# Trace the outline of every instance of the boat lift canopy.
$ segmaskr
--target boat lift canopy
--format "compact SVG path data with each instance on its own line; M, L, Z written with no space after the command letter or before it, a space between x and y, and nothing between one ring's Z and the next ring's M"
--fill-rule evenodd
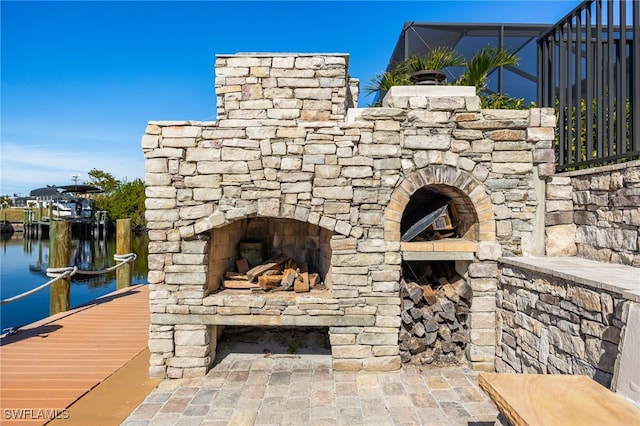
M58 188L62 189L62 193L66 193L70 192L75 193L100 193L104 192L102 189L95 186L90 185L78 184L69 185L59 186Z
M72 185L52 186L35 189L30 192L30 196L53 196L58 194L67 193L76 193L81 194L96 193L100 193L105 192L100 188L92 185L76 184Z

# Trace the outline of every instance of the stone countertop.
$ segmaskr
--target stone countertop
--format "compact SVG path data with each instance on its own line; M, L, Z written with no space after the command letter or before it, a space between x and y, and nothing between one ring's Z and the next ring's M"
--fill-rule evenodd
M606 424L615 425L636 424L640 414L640 409L600 384L585 375L545 374L485 373L479 374L479 385L498 406L509 424L525 425L534 424L542 425L549 424L578 424L584 426L596 426Z
M619 264L606 263L577 257L501 257L498 262L508 265L527 268L559 278L569 280L594 288L615 292L632 301L640 303L640 268Z

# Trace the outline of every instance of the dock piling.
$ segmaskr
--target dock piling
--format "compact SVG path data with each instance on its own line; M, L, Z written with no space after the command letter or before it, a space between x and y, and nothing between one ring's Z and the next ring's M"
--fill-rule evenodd
M68 266L70 259L71 237L71 223L64 221L51 221L49 233L50 245L50 251L49 256L51 268L62 268ZM70 287L71 277L69 276L59 280L51 285L50 296L50 315L54 315L61 312L70 310Z
M132 252L131 247L131 219L118 219L116 223L116 255L124 255ZM116 289L119 290L131 286L132 278L132 263L127 262L116 270Z

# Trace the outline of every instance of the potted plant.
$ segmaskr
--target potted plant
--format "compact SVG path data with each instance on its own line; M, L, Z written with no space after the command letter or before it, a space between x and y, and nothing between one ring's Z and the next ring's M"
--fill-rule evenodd
M390 71L386 71L373 77L365 88L366 95L377 93L378 97L377 104L380 104L381 100L386 92L393 86L420 85L433 85L444 84L446 81L446 76L442 71L449 66L461 66L467 64L461 53L451 48L445 47L440 47L430 51L425 57L421 57L414 55L407 59L399 63Z
M496 68L504 66L516 65L520 62L517 53L511 52L504 48L494 47L487 46L475 53L471 59L466 65L466 69L454 84L468 86L475 86L478 94L486 90L488 80L488 75Z
M459 85L474 86L481 97L486 90L488 82L488 76L496 67L515 65L519 63L519 58L515 52L511 52L504 48L486 46L474 54L470 61L466 62L461 53L452 48L442 47L431 50L425 57L413 56L397 64L392 70L377 75L371 79L369 84L365 89L365 93L369 94L378 93L378 104L391 86L410 85L429 85L446 84L446 77L442 70L452 66L465 66L465 70L457 80L451 84Z
M438 85L443 84L446 80L446 76L442 70L452 66L462 66L467 63L461 53L451 48L445 47L440 47L430 51L425 57L412 56L402 64L403 70L413 85Z

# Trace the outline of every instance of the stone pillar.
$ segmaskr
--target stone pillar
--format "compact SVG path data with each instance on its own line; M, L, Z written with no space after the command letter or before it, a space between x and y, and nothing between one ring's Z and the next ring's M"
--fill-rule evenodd
M215 354L211 355L211 341L210 328L215 326L197 325L176 325L174 334L175 352L175 356L168 361L167 378L177 378L200 377L205 376Z
M468 270L468 279L473 291L473 298L469 315L470 337L467 349L467 357L475 370L488 371L495 371L494 362L498 337L496 333L496 295L498 280L498 269L497 262L486 260L472 263Z
M174 342L173 338L174 334L174 326L170 325L160 325L150 324L150 336L148 346L150 353L150 362L149 373L150 377L159 378L167 378L167 368L166 361L174 355Z
M548 179L546 190L546 213L545 217L546 227L546 256L574 256L577 254L576 238L576 226L574 223L574 218L573 203L572 199L573 193L571 182L571 178L565 177L553 176Z
M356 315L369 319L362 322L362 326L331 327L329 331L333 358L333 369L340 371L386 371L399 369L401 365L398 347L398 336L400 323L399 294L400 267L399 242L386 242L381 238L372 240L349 238L334 238L331 243L332 251L332 271L333 294L344 308L345 316ZM370 220L374 226L368 230L370 236L383 235L383 231L374 227L381 225L382 214L372 212Z

